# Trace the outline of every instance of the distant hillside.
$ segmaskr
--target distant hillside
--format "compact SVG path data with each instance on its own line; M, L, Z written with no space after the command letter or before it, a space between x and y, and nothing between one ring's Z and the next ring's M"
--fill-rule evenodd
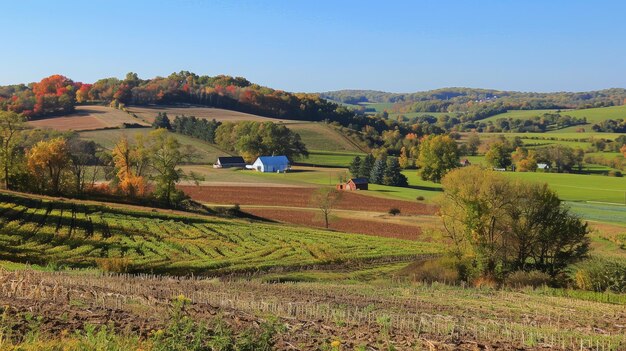
M355 105L366 103L387 103L402 104L429 101L445 101L447 106L467 103L504 101L519 104L519 109L538 109L530 105L542 104L547 108L584 108L606 106L622 105L626 97L626 89L616 88L585 92L561 92L547 93L504 91L499 90L452 87L412 93L393 93L371 90L344 90L325 92L319 94L322 98L337 102ZM433 112L448 112L446 111L429 111Z

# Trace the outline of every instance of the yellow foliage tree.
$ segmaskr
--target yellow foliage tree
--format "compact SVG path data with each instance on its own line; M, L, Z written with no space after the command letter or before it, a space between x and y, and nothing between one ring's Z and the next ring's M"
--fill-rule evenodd
M27 158L27 165L30 173L38 176L34 177L38 182L39 191L46 191L57 195L61 189L61 185L62 175L69 165L70 159L66 140L62 138L56 138L46 141L40 141L28 151Z

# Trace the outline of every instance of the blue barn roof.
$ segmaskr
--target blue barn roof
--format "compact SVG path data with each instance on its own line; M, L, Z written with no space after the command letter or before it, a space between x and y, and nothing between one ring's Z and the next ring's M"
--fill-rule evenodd
M271 165L275 166L282 165L288 165L289 161L287 157L285 156L261 156L257 159L263 164L266 165Z

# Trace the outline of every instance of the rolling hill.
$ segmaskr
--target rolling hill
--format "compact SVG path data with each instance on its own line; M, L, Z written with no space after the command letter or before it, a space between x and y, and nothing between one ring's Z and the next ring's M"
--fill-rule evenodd
M31 120L27 123L34 128L48 128L63 131L73 130L78 131L117 128L125 123L130 124L136 124L144 126L150 126L150 124L138 118L134 118L130 115L120 110L103 106L91 105L89 106L77 106L75 112L69 115Z

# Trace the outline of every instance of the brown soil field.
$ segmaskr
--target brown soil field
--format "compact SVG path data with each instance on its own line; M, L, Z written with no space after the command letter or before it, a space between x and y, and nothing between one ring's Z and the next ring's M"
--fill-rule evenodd
M65 116L48 118L29 121L28 124L36 128L46 128L64 131L72 130L77 131L93 130L118 127L124 123L135 123L148 126L149 124L138 119L134 118L125 112L105 106L78 106L75 113Z
M316 188L286 187L247 187L225 186L179 186L179 188L189 195L195 200L207 203L220 204L260 205L302 207L314 207L310 200ZM375 197L346 191L343 195L336 208L350 210L369 211L386 213L391 208L399 208L402 214L411 215L433 215L436 211L436 206L413 202Z
M329 229L347 232L409 240L420 240L421 229L416 226L390 223L383 220L377 221L349 218L343 218L339 217L331 220ZM260 217L277 221L313 227L325 228L324 222L316 211L262 208L245 208L244 212Z
M220 121L228 121L232 122L247 121L269 121L278 123L279 122L289 122L291 121L271 118L235 111L216 108L192 106L153 106L134 106L128 107L128 110L147 122L152 123L159 112L166 112L171 121L178 115L194 116L198 118L213 119Z
M586 347L592 339L609 333L620 336L626 310L615 305L564 298L549 298L512 291L466 290L461 288L441 287L418 283L411 286L307 283L269 284L255 280L221 281L190 278L160 277L148 275L129 276L23 271L9 272L0 270L0 304L4 314L15 322L13 331L24 334L30 327L26 315L42 317L38 332L56 335L83 328L87 325L111 325L120 332L129 331L145 337L153 330L161 328L166 324L171 298L182 294L192 300L185 312L198 321L212 322L218 316L237 333L249 327L257 328L268 316L275 316L285 329L274 337L276 350L319 350L334 340L340 340L342 350L353 350L359 347L369 350L391 349L400 350L578 350L580 343L585 343L585 350L605 348ZM611 350L622 350L626 343L613 340ZM529 337L538 339L535 346L525 344ZM527 330L536 330L547 334L530 336ZM388 319L383 330L381 318ZM580 340L571 336L572 331Z

